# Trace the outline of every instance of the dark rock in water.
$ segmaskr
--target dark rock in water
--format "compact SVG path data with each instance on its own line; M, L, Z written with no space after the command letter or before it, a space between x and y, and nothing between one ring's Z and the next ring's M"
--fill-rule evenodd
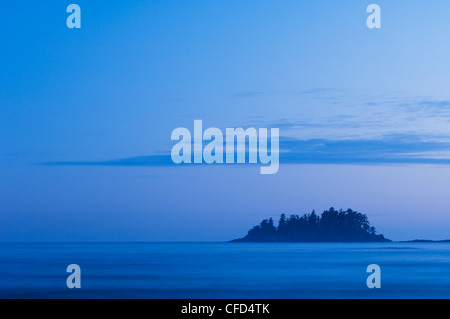
M434 240L418 239L414 239L416 240L403 241L401 242L412 243L450 243L450 241L449 239L445 240Z

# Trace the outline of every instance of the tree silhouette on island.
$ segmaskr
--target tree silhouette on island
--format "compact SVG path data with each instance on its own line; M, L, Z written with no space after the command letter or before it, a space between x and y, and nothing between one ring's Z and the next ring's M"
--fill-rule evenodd
M252 228L245 237L233 240L231 242L391 242L381 234L377 235L374 227L371 227L366 215L350 209L337 211L333 207L324 211L320 216L316 214L314 210L310 214L306 214L302 216L292 215L288 218L283 213L276 228L272 218L263 220L260 224Z

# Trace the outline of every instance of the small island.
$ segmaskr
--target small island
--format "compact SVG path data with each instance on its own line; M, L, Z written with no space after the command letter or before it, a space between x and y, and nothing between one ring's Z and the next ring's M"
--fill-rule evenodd
M260 224L252 228L245 237L233 240L230 242L391 242L391 240L387 239L381 234L376 234L375 228L371 226L366 215L350 209L337 211L333 207L324 211L320 216L316 214L314 210L309 214L305 214L302 216L292 215L288 218L282 213L277 227L275 226L272 218L263 220Z

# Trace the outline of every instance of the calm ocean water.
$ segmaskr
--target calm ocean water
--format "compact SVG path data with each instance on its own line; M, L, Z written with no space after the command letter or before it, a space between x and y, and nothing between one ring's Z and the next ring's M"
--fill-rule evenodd
M0 244L0 298L257 298L450 298L450 244L431 243L427 244L407 243L342 243L292 244L195 243L94 243L22 244ZM81 289L68 289L66 285L66 267L70 264L78 264L81 268ZM381 268L381 289L368 289L366 285L366 267L370 264L378 264Z

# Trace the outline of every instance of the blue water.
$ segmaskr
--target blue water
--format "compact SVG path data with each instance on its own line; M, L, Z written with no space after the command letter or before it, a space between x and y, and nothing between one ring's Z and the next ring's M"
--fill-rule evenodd
M331 243L303 244L181 243L87 243L33 244L0 244L0 298L253 298L257 299L272 298L450 298L450 244L430 243L426 244L410 243ZM69 264L78 264L81 268L81 289L68 289L66 285L66 269ZM366 269L369 264L378 264L381 268L381 289L369 289L366 285L367 276Z

